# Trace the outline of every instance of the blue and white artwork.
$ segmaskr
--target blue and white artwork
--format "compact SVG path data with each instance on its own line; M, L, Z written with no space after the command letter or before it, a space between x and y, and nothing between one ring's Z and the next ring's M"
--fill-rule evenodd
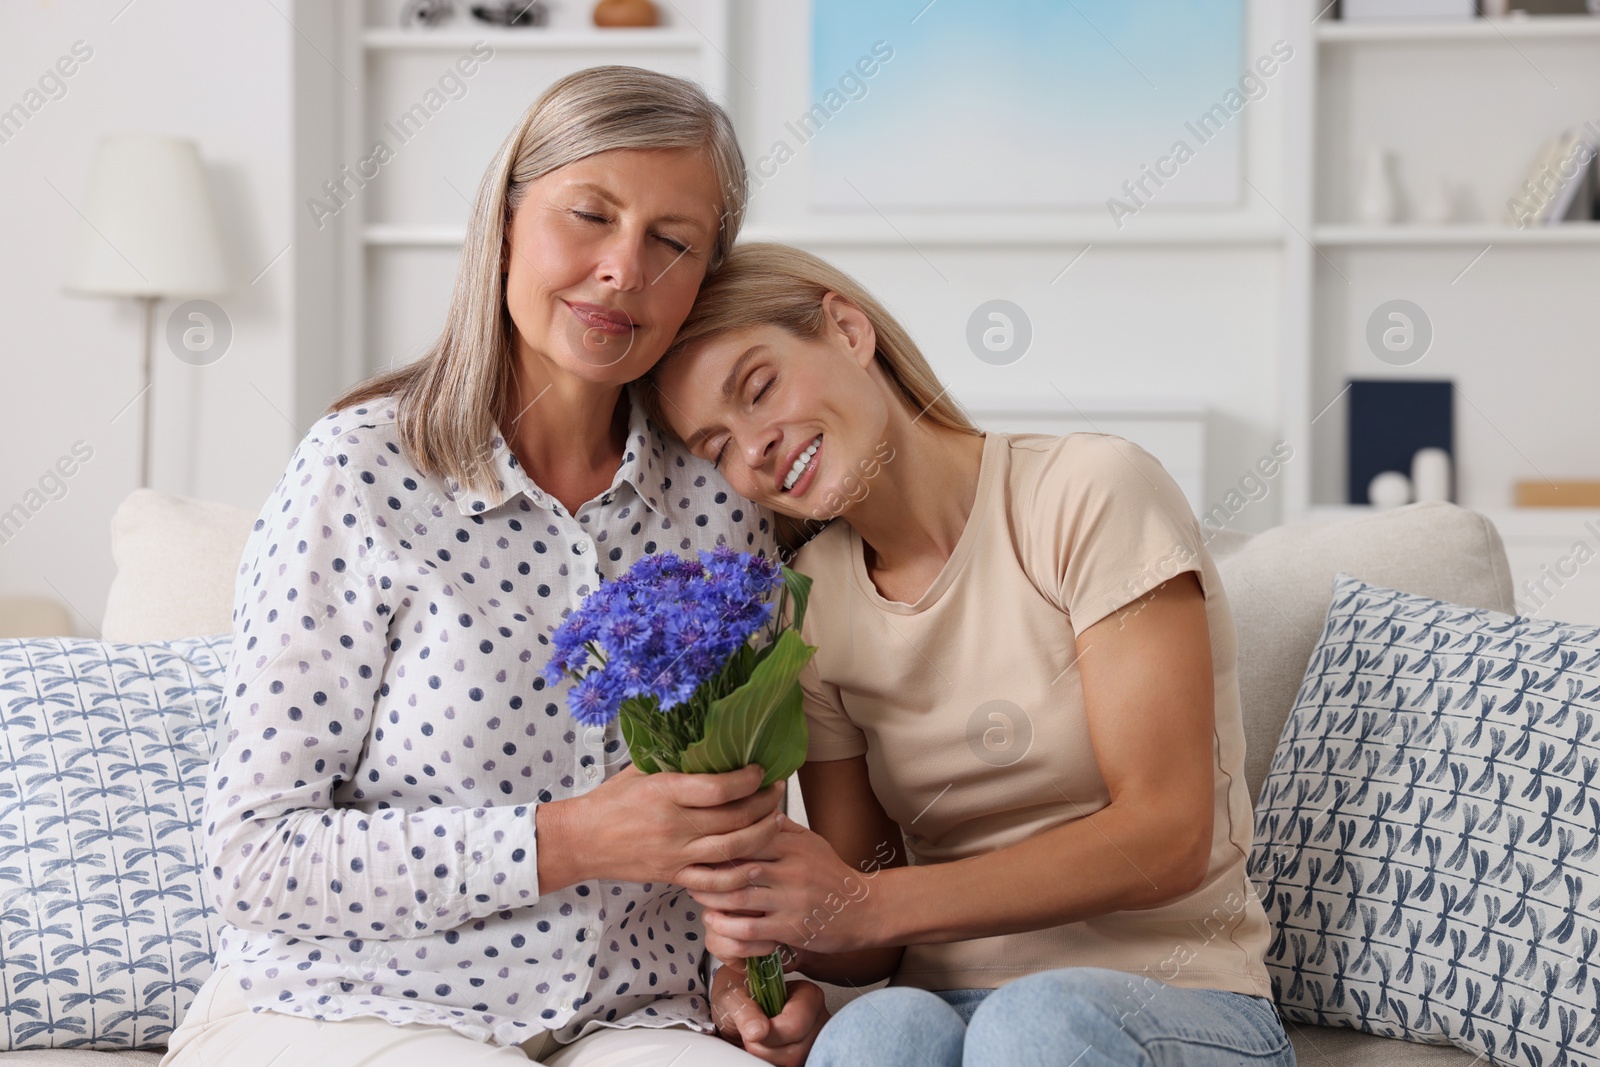
M865 210L954 208L968 210L1096 207L1117 214L1109 200L1121 200L1133 213L1150 203L1225 205L1239 202L1241 132L1250 105L1278 89L1290 46L1245 59L1243 0L886 0L814 0L810 108L784 124L783 141L812 157L813 199L818 207Z

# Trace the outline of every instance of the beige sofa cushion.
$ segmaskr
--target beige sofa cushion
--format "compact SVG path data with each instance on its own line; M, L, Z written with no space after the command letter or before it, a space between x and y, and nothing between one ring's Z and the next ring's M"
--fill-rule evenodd
M242 552L257 515L242 509L139 489L130 494L118 508L111 522L112 554L118 571L109 590L102 630L105 641L138 642L230 633L234 583Z
M157 1050L101 1051L78 1049L40 1049L4 1053L7 1062L2 1067L153 1067L160 1063L163 1053Z
M1331 601L1332 578L1341 570L1370 583L1464 605L1514 614L1513 587L1503 542L1492 524L1483 516L1449 503L1421 503L1347 519L1280 526L1253 537L1224 533L1209 543L1235 616L1239 650L1238 670L1246 741L1246 774L1252 803L1256 799Z
M30 595L0 597L0 638L18 638L52 636L74 636L76 632L72 616L67 606L50 597Z

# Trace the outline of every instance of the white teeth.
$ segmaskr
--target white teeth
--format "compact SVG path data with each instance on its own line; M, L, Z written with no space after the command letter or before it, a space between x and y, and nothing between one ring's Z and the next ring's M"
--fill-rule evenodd
M811 444L796 460L784 481L783 486L785 490L791 489L798 479L806 470L820 445L821 435L819 435Z

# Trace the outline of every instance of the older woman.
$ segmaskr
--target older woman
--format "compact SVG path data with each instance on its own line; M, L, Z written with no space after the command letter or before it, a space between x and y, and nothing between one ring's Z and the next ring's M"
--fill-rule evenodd
M665 351L705 280L729 252L745 208L745 172L728 118L691 83L629 67L584 70L557 83L531 106L492 162L476 197L445 328L424 359L354 388L304 438L256 523L238 575L233 659L204 815L213 899L223 918L218 968L171 1039L167 1065L528 1063L743 1063L752 1059L709 1034L699 907L674 885L685 868L760 851L774 838L781 785L759 792L760 768L724 775L639 775L617 736L583 734L539 676L552 628L596 586L649 553L731 546L771 552L769 517L732 491L710 464L661 435L629 386Z

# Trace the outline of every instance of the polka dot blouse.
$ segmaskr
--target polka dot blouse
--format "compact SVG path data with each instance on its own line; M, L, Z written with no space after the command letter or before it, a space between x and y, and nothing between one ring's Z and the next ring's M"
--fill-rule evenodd
M699 972L703 940L697 905L677 886L593 881L541 896L537 890L537 805L587 793L628 762L616 731L582 729L566 710L565 687L548 689L537 675L549 656L549 633L594 588L651 552L691 552L721 544L773 554L770 518L730 490L713 468L653 428L632 393L625 458L608 490L572 514L530 480L500 436L493 439L494 491L481 495L417 471L399 446L392 401L373 402L328 415L307 435L261 513L245 550L236 594L234 648L205 813L210 878L223 922L218 951L254 1008L334 1019L355 1016L446 1026L480 1040L518 1044L548 1029L567 1042L602 1026L711 1025Z

